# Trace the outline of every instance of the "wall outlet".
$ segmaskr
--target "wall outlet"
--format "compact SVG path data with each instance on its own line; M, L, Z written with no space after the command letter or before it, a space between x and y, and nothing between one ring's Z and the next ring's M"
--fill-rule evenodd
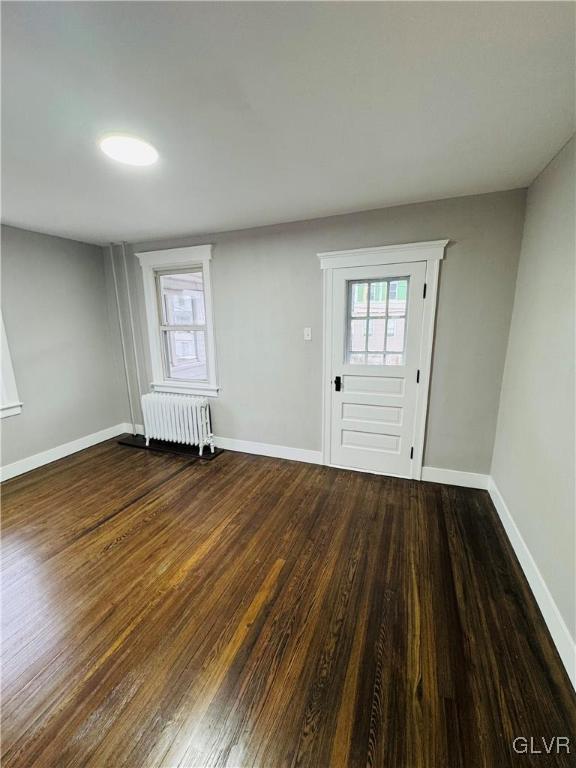
M312 338L312 329L309 327L305 327L304 330L304 340L309 342Z

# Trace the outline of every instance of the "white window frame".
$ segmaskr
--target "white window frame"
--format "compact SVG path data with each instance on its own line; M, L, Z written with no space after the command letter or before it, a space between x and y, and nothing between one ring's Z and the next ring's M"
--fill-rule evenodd
M216 397L218 392L213 314L213 307L210 263L212 256L212 245L201 245L181 248L137 253L143 274L145 303L150 353L153 379L151 386L154 391L201 395ZM207 382L187 381L171 379L166 376L163 360L158 299L156 280L156 273L172 268L182 270L188 268L192 270L202 269L203 273L206 326L206 337L208 378Z
M22 403L19 398L14 372L3 319L2 317L1 322L1 387L0 414L0 418L4 418L20 414L22 410Z

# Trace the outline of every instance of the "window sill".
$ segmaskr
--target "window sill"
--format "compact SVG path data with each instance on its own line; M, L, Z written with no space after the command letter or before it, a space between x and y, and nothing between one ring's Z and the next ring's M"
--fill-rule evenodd
M11 403L0 407L0 418L4 418L20 414L22 410L22 403L17 402L15 403Z
M188 384L184 382L153 382L151 384L153 391L158 392L172 393L211 397L218 397L219 388L217 385L201 384Z

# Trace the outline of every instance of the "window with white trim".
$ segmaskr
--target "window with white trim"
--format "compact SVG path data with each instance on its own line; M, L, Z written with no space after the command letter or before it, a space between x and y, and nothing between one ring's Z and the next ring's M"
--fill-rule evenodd
M17 415L22 411L22 404L19 398L12 362L4 325L3 318L1 321L1 350L0 417L1 418Z
M180 392L191 394L216 395L218 390L216 379L216 363L213 327L210 271L211 249L209 245L137 254L143 270L145 300L153 375L152 388L157 391Z

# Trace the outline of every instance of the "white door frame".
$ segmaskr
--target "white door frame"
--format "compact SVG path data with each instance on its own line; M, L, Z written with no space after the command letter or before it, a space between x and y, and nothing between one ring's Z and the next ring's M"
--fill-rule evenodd
M444 252L449 240L433 241L318 253L323 274L323 377L322 412L323 416L322 437L322 460L325 465L330 465L332 383L331 379L332 351L333 293L332 289L334 270L339 268L384 265L411 262L426 262L425 294L420 355L420 379L417 393L413 440L414 452L411 468L411 478L421 480L428 397L436 312L440 259L444 259Z

